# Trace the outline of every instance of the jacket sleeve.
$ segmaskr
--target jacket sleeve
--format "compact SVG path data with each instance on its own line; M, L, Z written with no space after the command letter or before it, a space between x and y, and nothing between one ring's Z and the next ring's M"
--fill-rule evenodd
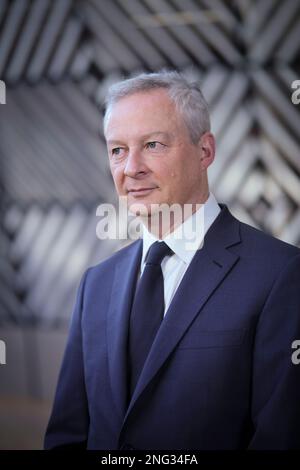
M77 295L75 306L72 314L67 343L59 375L52 411L45 435L44 444L45 449L76 447L81 448L86 448L87 444L89 424L89 419L88 406L85 385L82 345L81 317L83 306L83 295L85 282L88 270L87 270L81 280Z
M275 282L266 302L258 323L254 347L253 362L252 403L251 409L254 432L248 448L252 449L277 450L300 449L300 365L293 364L292 357L293 352L292 343L300 338L300 254L290 260Z

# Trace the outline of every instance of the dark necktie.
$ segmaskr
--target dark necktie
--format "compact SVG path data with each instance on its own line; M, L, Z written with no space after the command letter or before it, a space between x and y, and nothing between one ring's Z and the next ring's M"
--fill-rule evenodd
M131 310L129 337L129 366L130 370L129 391L131 397L150 349L163 318L164 312L164 284L161 263L164 257L174 253L164 242L157 242L151 245L146 258L146 263L141 277L138 282L136 291Z

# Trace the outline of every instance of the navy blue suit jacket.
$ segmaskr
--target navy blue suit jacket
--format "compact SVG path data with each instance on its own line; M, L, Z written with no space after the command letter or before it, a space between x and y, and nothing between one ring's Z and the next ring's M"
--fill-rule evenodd
M87 270L80 284L52 412L45 438L45 448L67 447L76 445L90 449L192 449L196 450L229 449L300 449L300 367L292 363L292 342L300 337L300 250L263 233L235 219L224 204L220 204L222 210L206 235L204 247L196 253L174 297L153 344L129 406L126 401L127 379L126 344L130 307L142 254L142 240L137 240L98 265Z

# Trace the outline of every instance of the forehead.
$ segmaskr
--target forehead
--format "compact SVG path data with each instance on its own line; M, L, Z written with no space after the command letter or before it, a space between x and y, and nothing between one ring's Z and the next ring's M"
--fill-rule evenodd
M138 108L142 107L143 108L156 107L160 108L162 102L165 106L173 108L175 107L173 102L169 96L167 90L162 88L157 89L135 92L118 100L112 107L112 111L120 111L124 108L129 108L138 106Z
M112 105L108 117L105 132L107 139L113 134L121 132L134 133L132 132L142 133L158 131L167 132L174 130L183 124L179 116L175 105L164 88L145 92L138 92L123 98Z

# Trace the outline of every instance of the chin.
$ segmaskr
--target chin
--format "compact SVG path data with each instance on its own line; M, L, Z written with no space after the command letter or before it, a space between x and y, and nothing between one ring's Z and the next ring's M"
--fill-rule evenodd
M134 202L128 205L129 211L132 214L136 216L147 217L151 215L152 212L153 214L153 209L151 209L151 205L150 203L138 202Z

